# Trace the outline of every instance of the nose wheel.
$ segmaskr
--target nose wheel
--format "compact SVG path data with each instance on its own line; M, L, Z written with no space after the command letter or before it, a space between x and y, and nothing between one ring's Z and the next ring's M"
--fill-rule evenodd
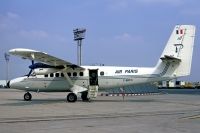
M24 100L26 101L30 101L32 99L32 95L28 92L24 94Z
M77 100L77 95L73 93L69 93L67 96L67 101L70 102L76 102Z

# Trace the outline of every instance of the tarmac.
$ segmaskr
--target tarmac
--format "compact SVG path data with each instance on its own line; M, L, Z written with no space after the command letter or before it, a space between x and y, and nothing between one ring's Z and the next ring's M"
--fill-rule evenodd
M32 93L33 98L32 101L23 101L24 92L12 89L0 89L0 133L64 133L115 133L200 133L200 95L167 94L138 96L126 96L123 102L122 96L100 96L91 102L83 102L79 99L76 103L69 103L65 102L66 94L64 93Z

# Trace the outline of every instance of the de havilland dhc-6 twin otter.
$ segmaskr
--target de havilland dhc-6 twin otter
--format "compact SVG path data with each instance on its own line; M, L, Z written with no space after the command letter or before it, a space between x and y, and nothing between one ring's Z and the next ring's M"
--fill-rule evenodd
M176 25L167 43L165 48L158 61L155 67L128 67L106 66L79 66L69 62L50 55L46 53L34 50L29 49L19 48L9 50L10 54L22 57L24 59L28 59L32 61L32 65L28 67L32 70L25 76L10 80L7 84L8 87L25 91L24 98L25 101L29 101L33 98L30 92L69 92L66 98L68 102L77 102L77 95L80 94L83 101L87 101L96 97L99 90L104 89L112 88L116 88L154 82L175 79L175 78L190 75L192 59L194 43L195 33L195 25ZM34 63L35 60L38 63Z

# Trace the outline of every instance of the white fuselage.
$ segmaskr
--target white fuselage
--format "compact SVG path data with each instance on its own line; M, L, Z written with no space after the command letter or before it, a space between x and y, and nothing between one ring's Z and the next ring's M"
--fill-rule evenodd
M89 70L98 70L98 82L99 90L104 89L122 87L129 86L137 84L141 84L146 83L158 81L169 79L174 77L163 77L159 76L159 73L155 73L155 69L154 67L150 68L132 67L124 67L102 66L81 66L86 69L85 70L73 69L75 70L71 69L66 70L66 72L73 83L74 84L83 87L88 88L89 84L90 86L89 79ZM49 92L63 92L70 91L71 86L69 85L61 71L60 72L47 74L45 75L32 75L28 77L26 76L17 78L10 81L10 85L12 89L13 88L28 91Z

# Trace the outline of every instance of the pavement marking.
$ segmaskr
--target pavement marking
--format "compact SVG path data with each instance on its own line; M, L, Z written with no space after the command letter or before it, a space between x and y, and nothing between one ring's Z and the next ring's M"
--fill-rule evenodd
M179 118L183 120L194 119L200 119L200 114L196 115L194 115L181 118Z

